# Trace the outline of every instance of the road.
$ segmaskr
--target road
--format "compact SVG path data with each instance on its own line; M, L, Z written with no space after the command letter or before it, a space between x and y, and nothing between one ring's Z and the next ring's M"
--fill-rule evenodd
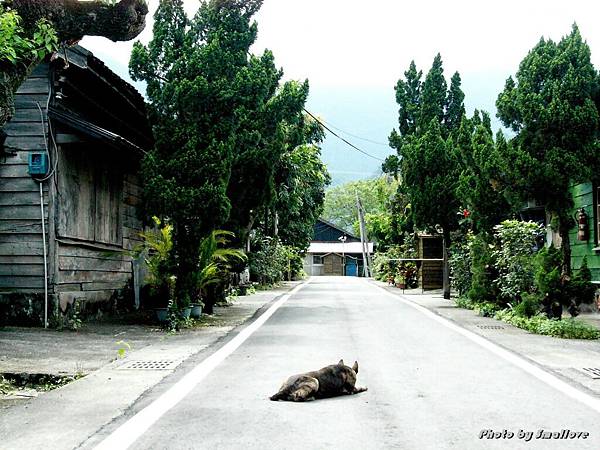
M439 449L600 448L600 413L552 385L544 382L465 335L411 306L407 300L389 294L365 280L352 278L316 277L288 299L230 355L218 364L179 401L157 413L155 423L138 437L130 448L141 449ZM335 363L342 357L350 366L356 358L359 363L358 385L368 387L368 393L304 403L272 402L268 400L287 376ZM124 418L108 427L95 437L96 442L109 437L141 410L177 389L176 379L145 396ZM588 439L536 439L538 430L557 431L589 432ZM506 437L495 439L480 438L482 430L507 431ZM519 430L534 433L530 441L518 438Z

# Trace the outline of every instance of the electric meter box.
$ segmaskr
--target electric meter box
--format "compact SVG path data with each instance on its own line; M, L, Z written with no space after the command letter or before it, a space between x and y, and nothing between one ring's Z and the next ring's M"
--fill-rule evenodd
M29 175L34 176L45 176L48 171L48 158L46 152L30 152L28 158L28 167Z

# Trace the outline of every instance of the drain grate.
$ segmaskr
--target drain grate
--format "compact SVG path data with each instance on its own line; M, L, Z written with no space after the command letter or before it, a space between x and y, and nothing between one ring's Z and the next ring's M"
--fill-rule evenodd
M504 327L499 325L477 325L478 328L482 329L495 330L504 329Z
M582 368L583 372L590 376L594 379L600 379L600 368Z
M133 360L135 361L130 361L118 367L118 369L125 370L171 370L175 369L179 362L175 360L150 360L146 361L142 360Z

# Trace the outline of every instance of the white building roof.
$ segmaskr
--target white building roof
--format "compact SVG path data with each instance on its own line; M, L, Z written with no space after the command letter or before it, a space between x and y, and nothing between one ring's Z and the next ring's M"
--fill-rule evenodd
M309 247L306 253L315 254L321 254L336 253L340 254L344 253L348 254L349 253L362 254L362 247L361 242L348 242L344 244L340 242L311 242ZM369 253L373 253L373 243L369 241L368 245Z

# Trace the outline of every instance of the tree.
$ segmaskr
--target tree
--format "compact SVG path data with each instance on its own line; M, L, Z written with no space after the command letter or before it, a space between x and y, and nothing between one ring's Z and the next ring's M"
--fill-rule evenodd
M130 63L130 73L134 79L146 81L150 115L156 143L154 148L143 160L144 200L145 208L153 214L170 218L174 226L174 254L177 270L176 301L186 304L193 289L200 242L204 237L227 221L231 206L227 193L238 133L259 101L273 85L260 86L273 78L272 56L267 52L260 58L249 55L249 49L256 39L257 25L251 20L263 1L213 0L202 4L192 20L188 20L181 0L162 0L156 13L153 39L147 47L138 42L134 46ZM242 133L243 139L249 139L248 134Z
M405 75L406 81L400 80L396 87L396 96L399 107L399 131L393 130L389 139L391 146L397 150L398 155L395 159L388 159L384 164L384 170L399 170L402 180L400 189L410 204L415 227L423 229L436 230L440 228L445 240L446 247L450 245L450 232L457 227L458 223L456 214L459 204L456 197L456 187L459 174L457 152L455 148L455 136L464 115L464 95L460 88L460 77L458 73L453 76L449 91L444 77L441 57L438 53L434 59L432 66L423 83L420 83L421 72L417 72L413 62ZM450 294L449 273L447 262L444 266L444 296L448 299Z
M385 176L373 179L354 181L328 189L326 193L323 217L339 227L351 232L357 219L356 196L357 193L367 214L371 214L388 213L388 203L396 193L398 186L398 182L390 180Z
M507 218L511 211L509 204L504 195L504 185L497 180L504 170L503 162L493 138L489 117L484 111L481 118L480 113L476 110L472 119L463 118L457 140L460 164L460 176L457 188L457 196L460 202L461 206L465 208L475 233L483 232L490 237L493 231L493 227ZM506 144L500 132L498 139L498 145L502 148Z
M276 208L278 219L279 238L284 245L295 247L303 251L307 249L313 237L314 225L322 214L325 197L325 188L330 182L330 177L326 167L320 158L321 151L317 144L306 144L298 146L284 155L278 169L278 183Z
M567 276L571 273L569 231L573 225L571 214L573 203L569 188L572 183L587 181L600 170L600 154L597 141L599 118L596 102L600 87L598 75L590 60L590 49L581 36L577 26L573 25L572 32L558 43L548 40L541 39L522 61L516 75L516 81L511 76L507 79L504 90L497 98L498 117L517 134L505 154L514 198L521 203L533 199L545 206L557 221L563 257L562 274Z
M46 55L54 51L60 45L71 45L86 35L104 36L114 41L132 40L145 28L145 19L148 9L145 0L122 0L118 2L110 2L101 0L82 2L75 0L4 0L0 6L0 131L14 113L14 93ZM0 135L0 144L4 141Z
M282 75L281 71L276 70L271 52L266 52L262 59L254 58L249 61L254 66L251 79L255 86L248 91L252 93L252 103L245 107L241 125L236 133L236 140L231 175L227 190L232 207L227 227L235 231L240 242L246 242L247 237L258 215L274 213L277 191L277 173L280 168L282 158L297 146L306 143L300 136L290 135L290 131L303 126L304 118L302 113L309 91L308 82L300 83L293 81L287 82L279 89L279 81Z

